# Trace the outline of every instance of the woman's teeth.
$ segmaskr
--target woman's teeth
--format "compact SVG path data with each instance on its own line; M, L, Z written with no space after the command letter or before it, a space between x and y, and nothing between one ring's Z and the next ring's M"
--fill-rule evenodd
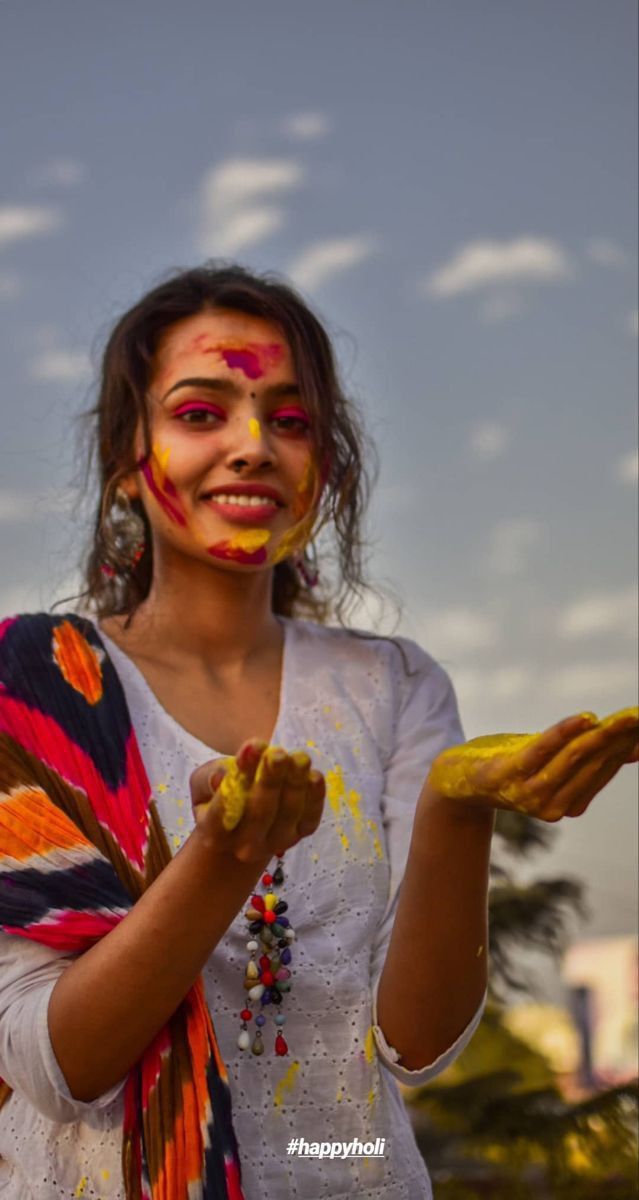
M216 494L209 498L218 503L235 505L248 507L249 506L255 507L268 505L272 506L277 503L270 497L264 497L253 495L236 495Z

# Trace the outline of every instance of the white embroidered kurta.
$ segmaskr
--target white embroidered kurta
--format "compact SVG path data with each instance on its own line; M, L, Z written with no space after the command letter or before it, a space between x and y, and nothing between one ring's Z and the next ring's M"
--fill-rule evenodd
M279 889L297 937L292 946L292 988L279 1008L265 1006L264 1055L238 1050L239 1012L245 1003L244 967L249 957L244 905L204 967L203 978L220 1050L227 1066L246 1200L362 1196L371 1200L419 1200L432 1196L429 1181L395 1080L421 1085L443 1070L466 1045L481 1017L481 1008L452 1048L421 1071L406 1071L376 1025L375 994L386 953L408 850L415 807L431 761L442 749L463 739L454 694L445 671L412 641L400 639L413 674L406 676L400 651L390 640L357 638L352 632L281 617L285 638L279 714L272 741L289 749L306 748L327 780L327 798L319 829L285 854L286 881ZM15 1089L0 1113L0 1200L47 1200L77 1197L125 1200L120 1163L123 1082L91 1104L72 1099L52 1050L47 1028L48 997L70 958L38 944L0 932L0 1075ZM218 754L180 727L161 706L133 663L105 637L105 643L120 677L159 814L174 853L183 845L193 827L188 778L195 767ZM386 1139L383 1158L320 1159L289 1156L286 1147L293 1136L313 1142ZM274 1056L274 1012L284 1013L288 1057Z

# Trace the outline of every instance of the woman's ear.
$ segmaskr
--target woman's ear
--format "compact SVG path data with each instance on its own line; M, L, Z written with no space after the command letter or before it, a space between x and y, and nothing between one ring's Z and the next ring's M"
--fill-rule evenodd
M124 492L129 500L140 499L140 491L137 471L133 471L128 475L122 478L118 483L117 490Z

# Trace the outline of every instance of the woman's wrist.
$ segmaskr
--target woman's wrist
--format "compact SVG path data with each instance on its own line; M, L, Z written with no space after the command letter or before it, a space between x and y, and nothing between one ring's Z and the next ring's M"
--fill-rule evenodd
M428 780L421 793L418 809L418 815L430 815L442 821L475 825L480 829L493 831L496 809L486 797L459 797L443 794Z

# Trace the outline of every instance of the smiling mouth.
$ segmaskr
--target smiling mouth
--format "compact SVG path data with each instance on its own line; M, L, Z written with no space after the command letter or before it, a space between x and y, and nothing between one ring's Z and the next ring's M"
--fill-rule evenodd
M231 506L241 508L272 508L276 509L285 507L282 503L269 496L263 496L252 494L237 494L213 493L203 497L206 501L227 506Z
M275 517L285 506L271 497L255 495L233 495L221 493L204 496L205 502L216 510L218 514L226 520L243 524L253 524L257 521L263 522Z

